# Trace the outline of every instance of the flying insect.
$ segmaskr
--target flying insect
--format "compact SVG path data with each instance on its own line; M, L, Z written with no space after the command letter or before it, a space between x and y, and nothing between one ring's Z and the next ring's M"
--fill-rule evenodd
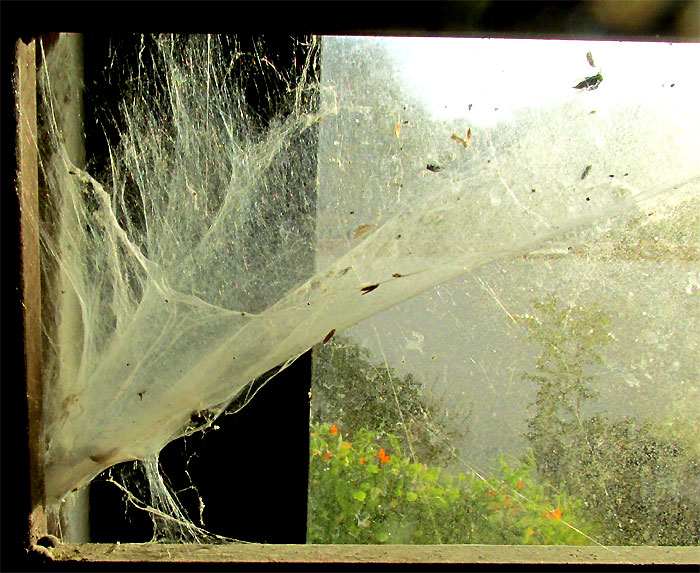
M575 89L590 91L594 90L598 88L603 79L602 75L599 71L596 75L588 77L583 80L572 88Z

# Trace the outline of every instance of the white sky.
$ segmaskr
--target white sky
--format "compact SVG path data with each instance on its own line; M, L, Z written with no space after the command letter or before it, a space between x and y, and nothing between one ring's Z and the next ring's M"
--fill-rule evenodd
M644 92L645 99L657 94L668 103L669 90L673 90L672 98L700 98L700 44L678 44L642 42L444 38L382 38L381 41L400 63L399 68L408 83L413 85L438 120L467 116L471 122L483 124L505 118L514 108L530 106L548 106L555 102L576 97L594 98L598 109L618 101L635 101L635 95ZM596 74L600 69L604 79L598 90L581 93L571 88L584 78ZM586 58L587 51L592 52L596 68L591 67Z

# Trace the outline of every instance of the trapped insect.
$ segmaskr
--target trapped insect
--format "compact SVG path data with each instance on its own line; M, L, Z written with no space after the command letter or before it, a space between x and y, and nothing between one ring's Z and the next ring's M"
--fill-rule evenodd
M592 165L587 165L583 171L580 177L581 180L585 179L588 175L592 167Z
M600 72L595 75L584 79L575 86L572 88L575 89L590 91L597 89L604 78Z
M471 128L469 128L466 135L466 139L464 139L455 134L452 134L451 139L462 145L465 148L467 148L470 142L471 136Z

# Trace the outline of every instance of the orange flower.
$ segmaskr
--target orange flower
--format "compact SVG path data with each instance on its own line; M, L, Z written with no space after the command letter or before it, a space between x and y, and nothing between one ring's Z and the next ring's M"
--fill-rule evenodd
M524 485L523 481L519 481L517 485L517 489L522 489Z
M554 510L550 511L545 511L542 513L542 517L546 519L550 519L557 520L561 518L563 513L560 507L558 507Z
M326 451L321 457L322 460L328 460L332 455L333 454L329 451Z
M333 424L330 429L330 431L331 435L335 435L338 433L338 429L335 424Z
M388 456L383 448L380 448L380 450L378 454L378 458L380 459L381 463L385 463L389 462L390 458L390 456Z
M359 460L360 465L363 465L366 461L367 463L367 458L363 458Z

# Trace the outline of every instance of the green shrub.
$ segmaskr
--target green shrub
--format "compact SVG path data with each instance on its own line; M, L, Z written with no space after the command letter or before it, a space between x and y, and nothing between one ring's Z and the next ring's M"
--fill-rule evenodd
M628 419L612 422L601 415L586 421L582 432L576 434L569 448L561 457L560 473L554 476L553 484L557 489L572 492L584 499L586 514L604 527L602 543L614 545L697 545L700 541L700 461L692 450L663 438L652 424Z
M413 461L401 451L400 443L393 434L363 429L355 432L353 443L344 440L342 434L334 425L318 424L312 426L309 481L309 511L307 541L313 543L487 544L550 544L583 545L592 541L576 529L595 535L594 526L580 518L581 501L562 494L548 498L543 487L532 479L532 460L514 465L502 459L500 479L486 480L475 474L454 476L437 467Z

